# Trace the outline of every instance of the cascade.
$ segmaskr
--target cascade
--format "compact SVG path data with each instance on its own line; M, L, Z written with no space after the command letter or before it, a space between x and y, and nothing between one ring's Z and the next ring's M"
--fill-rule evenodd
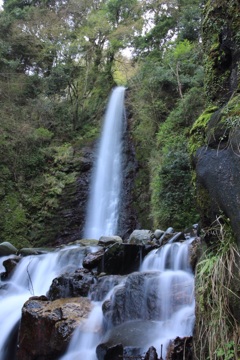
M50 287L52 280L62 273L66 272L69 268L73 271L82 266L83 259L86 254L86 249L75 246L64 248L58 251L51 252L46 254L28 256L21 258L9 280L2 281L0 284L0 321L2 330L0 340L0 360L8 360L15 357L9 355L9 351L13 351L8 341L11 334L21 318L21 309L25 301L26 301L32 296L45 295ZM7 259L12 257L12 256L0 258L0 269L1 271L5 270L2 264ZM91 248L89 252L96 250Z
M97 156L97 161L94 167L90 189L90 194L87 212L86 223L84 233L84 238L94 238L98 239L102 236L116 235L118 223L118 217L121 191L122 179L121 154L122 156L122 138L124 127L124 118L125 114L124 105L124 97L125 87L116 87L112 93L107 108Z
M174 340L177 336L181 337L192 336L195 318L194 313L195 308L194 291L194 277L189 262L189 247L193 239L189 239L182 243L167 244L157 250L153 250L145 257L138 273L131 274L120 284L112 288L103 301L98 302L94 302L94 307L90 315L86 326L89 331L87 332L80 328L75 331L66 355L60 360L73 360L85 357L89 360L97 360L96 349L98 344L111 341L112 337L117 336L117 340L116 345L127 340L127 347L134 348L139 348L139 353L133 352L127 350L127 354L132 357L147 351L150 346L154 346L160 355L160 352L165 360L167 348L171 340ZM119 315L128 319L120 325L114 325L114 316L106 321L102 312L103 305L106 300L110 300L112 304L110 312L119 312L119 294L124 293L124 304L123 308L126 313ZM139 277L140 280L142 273L144 280L142 284L138 280L138 284L141 295L141 299L134 299L130 277ZM154 310L151 309L151 299L154 299ZM101 329L100 333L95 330ZM136 294L138 289L134 288ZM104 331L103 324L105 320ZM139 329L143 326L143 330ZM133 339L132 342L128 339Z

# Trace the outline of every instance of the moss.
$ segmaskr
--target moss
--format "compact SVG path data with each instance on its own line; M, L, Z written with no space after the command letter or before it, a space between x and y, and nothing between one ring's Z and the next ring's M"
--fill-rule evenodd
M232 81L234 75L234 71L237 69L236 63L239 58L238 52L239 50L239 41L240 35L239 30L239 14L240 8L238 0L222 1L218 0L216 1L208 1L205 6L204 10L203 29L203 39L205 58L204 56L205 68L205 90L209 104L213 101L218 104L222 104L230 98L233 90Z
M190 137L188 146L189 152L191 156L195 156L196 150L205 145L207 145L206 138L206 132L207 126L213 114L218 108L217 106L211 106L206 109L199 117L195 122L190 131Z

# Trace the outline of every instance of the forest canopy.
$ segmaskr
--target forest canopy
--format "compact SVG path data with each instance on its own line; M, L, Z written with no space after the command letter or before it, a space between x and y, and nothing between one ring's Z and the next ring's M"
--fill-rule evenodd
M0 114L1 121L0 138L0 231L2 239L23 246L51 243L59 229L53 229L46 235L46 226L57 213L65 188L76 181L78 172L66 170L67 165L81 147L92 142L98 137L101 120L110 90L117 85L126 85L129 91L126 101L129 117L129 126L135 146L138 168L134 190L134 205L141 225L148 228L173 226L178 229L191 225L197 218L194 202L194 191L191 180L191 164L188 149L188 137L189 129L204 107L203 82L203 60L201 38L201 18L202 2L198 0L62 0L32 0L5 0L0 15Z

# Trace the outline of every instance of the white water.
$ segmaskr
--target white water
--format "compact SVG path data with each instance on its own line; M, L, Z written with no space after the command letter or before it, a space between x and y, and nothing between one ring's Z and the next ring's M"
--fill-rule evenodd
M46 294L50 286L53 279L63 273L68 269L73 270L82 267L82 261L85 255L85 250L81 251L76 251L76 247L67 247L59 251L41 255L29 256L22 258L11 277L8 281L1 282L0 293L0 321L2 332L1 330L0 343L0 360L9 360L7 353L9 345L7 342L11 332L20 319L21 315L21 309L25 301L27 301L33 295L37 296ZM3 261L13 256L0 258L0 268L2 272L4 268L2 265Z
M195 318L194 313L195 308L194 291L194 276L190 268L188 256L189 250L189 246L192 240L188 240L183 243L168 244L160 248L149 253L144 260L140 270L142 272L152 272L156 273L156 277L146 277L143 294L145 303L139 316L139 320L147 320L148 304L149 298L156 287L158 292L158 299L155 305L161 315L154 324L154 328L151 334L146 334L143 328L141 341L143 346L143 351L147 351L150 346L155 346L160 356L161 350L161 345L163 345L163 360L166 356L166 351L170 341L178 337L192 336ZM89 360L97 360L95 349L104 339L104 333L102 333L103 321L102 306L103 302L96 302L88 320L86 325L89 330L89 333L79 328L75 331L67 353L61 360L75 360L85 358ZM120 287L124 287L124 282L110 290L105 300L114 297L115 290ZM134 333L129 333L129 338L134 337ZM181 300L177 299L180 295ZM150 282L154 279L154 283ZM112 306L114 307L114 301Z
M122 178L121 158L122 148L122 138L124 126L124 117L125 113L124 106L124 97L125 87L116 87L113 91L109 101L105 117L96 164L93 172L90 195L87 213L86 223L84 233L84 238L93 238L98 239L102 236L116 235L117 230Z
M163 344L163 358L165 358L167 349L169 342L177 337L192 336L195 319L194 277L189 262L189 247L193 239L190 239L182 243L167 244L156 250L154 250L145 258L141 267L141 271L159 271L159 283L157 287L159 292L159 301L157 304L161 317L159 324L157 336L152 338L152 344L158 351L158 355L160 352L160 344ZM147 285L144 295L147 301L149 293Z

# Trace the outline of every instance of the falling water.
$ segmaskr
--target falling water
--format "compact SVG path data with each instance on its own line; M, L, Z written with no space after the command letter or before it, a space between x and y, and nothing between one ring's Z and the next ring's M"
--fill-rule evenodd
M9 342L10 335L19 321L21 316L21 309L24 303L31 296L45 295L49 289L51 283L54 278L67 271L73 271L82 266L82 261L87 252L95 251L92 249L81 248L74 246L76 247L67 247L60 250L41 255L27 256L21 259L9 280L3 281L0 284L0 320L2 331L0 339L0 360L8 360L13 357L8 353L13 351ZM0 270L4 271L3 261L13 256L0 258Z
M99 238L103 235L116 235L118 220L118 214L121 190L122 178L121 174L122 170L121 168L122 138L124 126L124 97L125 87L116 87L113 91L107 108L96 164L93 172L89 203L87 213L86 224L84 234L84 238Z
M103 325L104 317L102 313L102 306L103 302L96 302L87 322L87 328L91 330L87 333L82 329L78 328L74 334L68 350L66 354L61 360L73 360L85 357L89 360L97 360L96 349L97 345L101 343L108 342L113 336L117 334L117 344L123 340L131 343L130 347L140 350L139 354L145 353L150 346L154 346L160 355L162 344L163 348L162 356L165 360L167 348L171 340L173 340L177 337L183 337L192 335L195 318L194 315L195 304L194 295L194 277L189 262L189 247L193 239L181 243L167 244L159 249L151 251L145 258L141 266L139 273L134 273L134 277L144 273L145 280L140 289L142 295L140 300L141 304L141 311L137 310L130 310L135 294L140 291L132 291L131 284L128 288L126 284L132 275L130 275L119 284L110 290L105 299L110 299L113 311L118 304L115 301L115 295L120 292L126 294L123 296L125 303L122 309L128 314L135 311L134 319L130 319L118 326L114 326L109 319L107 326L105 322L105 329L109 329L104 335L103 331ZM154 310L150 309L153 304L149 305L154 296ZM139 355L136 352L129 355Z

